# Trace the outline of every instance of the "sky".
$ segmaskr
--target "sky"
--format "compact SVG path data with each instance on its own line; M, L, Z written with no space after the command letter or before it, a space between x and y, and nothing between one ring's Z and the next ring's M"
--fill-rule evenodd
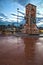
M25 6L30 3L37 6L36 11L37 15L36 13L36 17L38 17L42 18L38 23L37 21L37 26L41 26L42 25L43 27L43 0L0 0L0 21L1 21L5 22L3 21L11 22L17 22L17 17L16 15L15 17L15 13L17 16L17 13L19 14L19 16L23 16L24 17L25 15ZM18 22L22 23L20 22L24 20L25 19L21 17L19 17ZM21 11L23 13L24 13L24 15L20 13L16 12L18 11L17 10L18 7L20 12Z

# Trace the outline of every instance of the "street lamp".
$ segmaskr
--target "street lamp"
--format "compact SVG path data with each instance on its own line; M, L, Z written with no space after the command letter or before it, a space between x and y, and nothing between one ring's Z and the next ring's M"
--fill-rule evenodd
M19 11L18 13L19 9L18 7L17 9L17 32L18 30L18 21Z

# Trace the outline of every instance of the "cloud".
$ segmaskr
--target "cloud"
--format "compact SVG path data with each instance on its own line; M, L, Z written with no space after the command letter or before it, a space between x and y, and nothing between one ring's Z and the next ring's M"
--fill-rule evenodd
M12 13L11 15L20 17L25 18L23 16L14 14Z
M41 19L39 23L36 23L36 24L39 28L41 26L42 28L43 24L43 19Z
M41 15L39 12L36 14Z
M39 22L41 23L37 23L37 26L39 26L43 25L43 22Z
M8 18L7 17L5 14L1 13L0 12L0 16L4 18Z
M0 18L0 22L2 19L4 18Z
M20 11L17 11L23 15L24 15L26 14Z
M36 14L41 15L43 16L43 14L38 12L38 13Z

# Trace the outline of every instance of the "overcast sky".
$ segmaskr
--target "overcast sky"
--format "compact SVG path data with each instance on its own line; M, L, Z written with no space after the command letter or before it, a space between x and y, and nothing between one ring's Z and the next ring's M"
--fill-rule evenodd
M25 6L29 3L30 3L37 6L37 10L36 8L37 13L36 17L43 17L43 0L0 0L0 19L4 20L2 21L7 21L5 20L12 22L13 21L17 21L17 16L14 16L10 14L16 14L17 15L17 9L18 7L20 11L24 13L25 13ZM19 14L20 16L24 16L25 15ZM20 21L20 20L19 19L19 21Z

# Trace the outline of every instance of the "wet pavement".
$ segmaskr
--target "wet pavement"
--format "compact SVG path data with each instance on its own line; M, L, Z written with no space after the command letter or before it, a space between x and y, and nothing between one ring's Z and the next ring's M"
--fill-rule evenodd
M34 37L30 38L26 37L22 37L8 36L0 36L0 65L43 65L43 37L36 38Z

